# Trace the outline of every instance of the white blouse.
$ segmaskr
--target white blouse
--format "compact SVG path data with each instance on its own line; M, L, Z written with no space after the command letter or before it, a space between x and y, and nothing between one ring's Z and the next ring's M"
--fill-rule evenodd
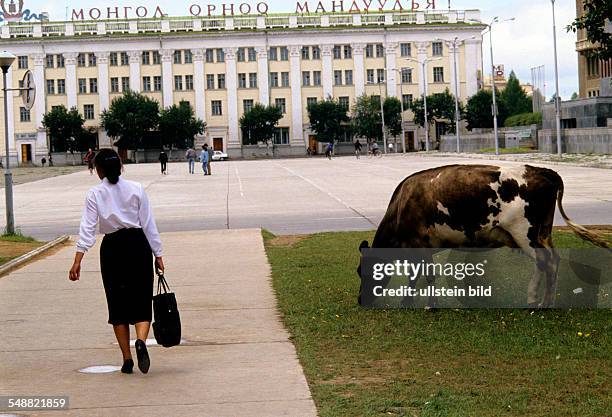
M109 234L124 228L142 228L154 255L158 257L162 256L162 244L149 202L148 197L142 185L136 182L120 179L117 184L112 184L105 178L100 184L92 188L87 194L85 207L80 225L80 235L77 244L77 252L86 253L96 242L96 227L99 223L100 234Z

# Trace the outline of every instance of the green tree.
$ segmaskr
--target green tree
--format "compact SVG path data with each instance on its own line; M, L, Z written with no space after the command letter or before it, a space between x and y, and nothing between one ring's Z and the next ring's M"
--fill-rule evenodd
M110 107L101 114L101 126L106 130L108 135L114 139L114 145L121 150L135 150L142 146L143 139L146 134L157 129L159 122L159 106L158 102L146 96L136 92L128 91L121 96L113 100Z
M402 124L401 103L399 99L395 97L387 97L384 102L383 105L385 120L385 124L388 131L392 136L396 137L402 134Z
M492 105L492 92L489 90L481 90L467 101L466 114L467 127L470 131L475 128L493 128ZM503 126L506 118L507 113L504 101L497 100L498 112L498 126Z
M267 142L272 139L277 125L283 116L282 109L276 106L265 106L258 103L253 106L251 110L243 114L239 121L243 136L243 144L247 145L251 144L253 145L259 142Z
M380 105L380 97L371 95L363 95L358 98L355 105L352 110L352 122L354 133L358 136L365 137L368 143L376 141L382 141L382 125Z
M506 87L501 93L499 98L500 102L504 102L505 107L508 116L510 116L527 113L531 112L533 110L532 99L528 96L520 85L520 83L513 70L512 72L511 70Z
M195 136L203 134L206 127L206 123L195 117L194 110L188 101L181 101L179 104L166 108L161 111L159 122L159 128L162 138L162 143L171 148L185 149L193 146Z
M450 131L455 131L455 97L452 95L447 88L443 93L438 93L427 96L427 109L428 123L430 124L436 121L447 121L450 127ZM414 114L414 122L418 125L424 127L425 123L424 100L420 98L413 101L411 108ZM464 113L462 103L459 103L459 112L460 116Z
M307 107L311 128L315 135L316 140L320 142L335 142L342 138L347 130L347 125L350 120L347 113L348 109L333 98L328 99L311 104Z
M61 152L70 151L71 153L82 150L90 144L83 143L82 139L86 136L84 128L84 118L74 106L69 112L65 106L61 105L54 108L43 116L42 124L47 131L50 138L51 150L57 152Z
M576 92L574 92L571 97L571 100L577 100L579 97L578 93Z
M612 2L609 0L583 0L584 9L584 13L573 21L566 29L575 32L582 29L586 30L586 34L587 40L597 47L590 53L599 59L606 60L612 58L612 33L606 32L606 22L612 19Z

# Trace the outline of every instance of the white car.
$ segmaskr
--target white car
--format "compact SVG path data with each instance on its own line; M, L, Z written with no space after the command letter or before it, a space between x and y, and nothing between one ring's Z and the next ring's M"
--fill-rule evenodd
M228 154L221 151L214 151L212 158L213 161L221 161L228 160L229 158Z

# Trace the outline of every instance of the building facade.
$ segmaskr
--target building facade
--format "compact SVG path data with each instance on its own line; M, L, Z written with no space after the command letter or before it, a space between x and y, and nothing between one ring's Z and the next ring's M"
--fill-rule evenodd
M0 27L0 48L11 52L18 57L8 74L8 84L16 88L27 70L33 71L38 95L33 108L27 111L17 93L11 94L6 111L9 115L10 156L19 163L37 162L51 150L49 140L41 124L43 115L55 106L76 107L86 120L86 127L97 129L99 146L109 146L111 142L99 125L100 113L126 90L138 91L158 101L163 108L186 100L194 107L196 115L207 123L207 133L196 142L206 142L234 157L245 156L238 119L255 103L276 104L285 112L274 139L278 152L287 155L304 155L312 142L307 110L307 104L331 96L350 106L363 94L399 97L406 104L423 93L426 82L428 94L443 92L446 88L455 93L455 67L462 101L477 92L482 59L480 15L478 11L446 11L402 12L261 15L255 16L198 17L120 20L26 23L11 23ZM408 146L412 147L420 133L408 112L404 116ZM433 57L423 75L419 62ZM456 52L451 43L456 37L460 40Z

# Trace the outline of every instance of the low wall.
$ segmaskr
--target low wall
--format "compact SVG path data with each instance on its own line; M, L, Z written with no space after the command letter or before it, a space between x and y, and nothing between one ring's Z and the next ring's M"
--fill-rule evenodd
M587 153L612 154L612 127L606 127L602 128L566 129L562 130L562 153ZM553 153L557 153L557 145L556 130L546 129L539 132L539 150L542 152Z
M538 141L538 132L536 124L531 126L500 128L498 131L499 143L500 148L510 147L512 146L529 147L536 148ZM494 130L485 129L479 129L468 133L462 133L460 137L460 152L476 152L482 149L491 148L495 148ZM456 142L456 136L454 135L442 135L440 142L440 151L445 152L456 152L457 147ZM517 132L523 133L525 137L521 137Z

